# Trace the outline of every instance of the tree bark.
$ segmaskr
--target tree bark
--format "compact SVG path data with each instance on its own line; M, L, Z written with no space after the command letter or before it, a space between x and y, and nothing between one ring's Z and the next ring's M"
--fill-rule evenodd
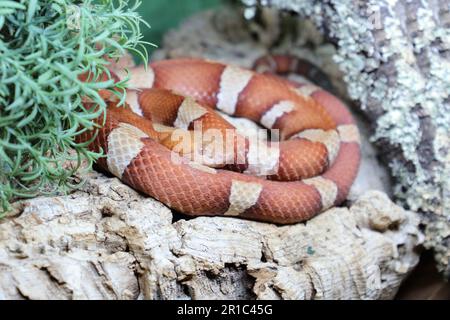
M336 48L334 59L343 74L349 96L356 102L373 127L372 139L381 149L380 155L389 166L394 182L394 198L406 208L420 212L426 228L426 246L433 248L439 269L448 276L450 272L449 262L450 252L450 146L450 36L450 3L444 0L397 0L391 1L329 0L325 1L307 0L272 0L266 1L242 0L247 6L247 10L269 6L296 14L299 19L308 18ZM249 23L256 24L265 32L275 28L260 23L261 14ZM271 41L272 51L276 43Z

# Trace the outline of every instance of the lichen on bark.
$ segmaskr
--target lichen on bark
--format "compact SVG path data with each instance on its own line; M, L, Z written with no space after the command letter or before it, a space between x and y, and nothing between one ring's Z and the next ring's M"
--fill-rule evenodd
M334 59L344 76L349 96L357 102L363 112L373 123L373 140L382 150L381 156L386 161L395 180L394 193L397 201L409 209L421 212L427 235L426 246L434 249L440 270L450 275L449 259L450 209L450 76L450 7L447 1L441 0L433 1L405 0L383 1L334 0L322 1L279 0L265 1L242 0L248 7L269 6L298 14L300 19L310 19L337 49Z

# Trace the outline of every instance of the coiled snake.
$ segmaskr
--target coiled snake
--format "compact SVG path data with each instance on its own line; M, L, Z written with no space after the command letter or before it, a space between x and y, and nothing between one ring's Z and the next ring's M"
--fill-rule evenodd
M172 208L188 215L210 215L233 216L282 224L304 221L326 209L339 204L345 199L357 173L360 159L360 146L358 130L349 111L337 98L317 86L305 83L295 83L268 73L258 73L238 67L200 59L177 59L152 62L145 71L143 66L131 68L125 107L109 106L104 124L88 147L94 151L103 150L106 156L98 160L97 164L134 188L157 199ZM214 108L229 115L250 119L268 129L278 129L279 143L251 139L242 135L228 122L216 113ZM291 57L273 56L257 60L257 67L266 71L279 72L295 71L297 60ZM220 147L210 141L197 141L193 129L199 127L204 135L208 129L214 129L228 139L222 141L215 135L215 142L221 142ZM184 133L187 150L178 150L180 133ZM77 138L83 142L93 138L93 132L85 132ZM126 76L125 70L114 70L114 76L120 79ZM196 155L202 155L201 161L194 162Z

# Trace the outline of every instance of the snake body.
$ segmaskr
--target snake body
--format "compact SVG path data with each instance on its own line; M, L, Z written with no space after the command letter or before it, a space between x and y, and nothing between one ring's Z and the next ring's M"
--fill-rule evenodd
M93 151L103 150L106 156L98 160L97 164L134 188L157 199L172 208L188 215L210 215L237 216L249 219L283 224L304 221L326 209L339 204L345 199L356 176L360 159L360 146L358 130L349 111L337 98L319 87L306 83L294 83L266 72L283 72L290 66L298 67L292 57L288 60L279 57L259 60L256 66L267 73L259 73L238 67L200 59L178 59L153 62L146 69L142 66L131 68L125 108L108 107L105 124L94 137L93 132L83 132L78 139L82 141L91 141L89 147ZM191 156L197 151L205 153L208 144L197 146L194 140L190 141L191 153L174 159L174 125L191 137L195 125L200 123L203 129L216 128L221 132L232 131L231 156L224 151L219 162L209 157L209 161L195 162ZM232 125L217 114L215 110L237 117L245 117L268 129L278 129L281 142L274 147L269 143L254 142L238 133ZM122 80L128 74L122 70L114 70L114 76ZM256 150L266 152L259 158Z

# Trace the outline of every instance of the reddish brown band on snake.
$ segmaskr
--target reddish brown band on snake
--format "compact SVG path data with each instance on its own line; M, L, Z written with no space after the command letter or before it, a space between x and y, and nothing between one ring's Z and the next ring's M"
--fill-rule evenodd
M127 98L128 108L109 107L106 122L90 145L91 150L98 151L103 150L106 156L98 161L99 166L115 175L134 188L155 198L172 208L189 215L215 215L232 216L284 224L304 221L324 210L340 203L345 199L357 173L360 159L359 133L351 115L347 109L337 98L316 86L304 83L295 84L273 75L257 73L237 67L198 59L179 59L152 62L146 71L142 66L131 69ZM233 126L215 113L214 108L230 115L248 118L268 129L279 129L282 140L276 148L267 145L265 156L257 158L254 143L236 133L233 137L234 162L238 153L244 160L242 164L216 163L212 167L193 162L189 157L182 157L176 164L173 160L173 143L174 125L191 135L195 123L202 123L203 129L214 128L235 131ZM295 59L266 59L258 60L258 66L274 72L283 71L290 65L295 65ZM82 142L92 138L92 132L85 132L79 138ZM117 78L126 77L126 71L115 70ZM271 173L261 178L261 170Z

